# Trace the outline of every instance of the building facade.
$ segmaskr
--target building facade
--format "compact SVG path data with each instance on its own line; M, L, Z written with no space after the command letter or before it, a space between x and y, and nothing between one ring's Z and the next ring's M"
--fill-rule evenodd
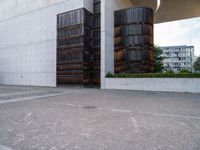
M154 69L152 68L153 52L153 22L157 23L193 17L200 15L199 7L196 7L200 2L195 0L185 1L164 0L160 0L163 4L158 11L157 1L143 0L36 0L0 0L0 84L13 85L52 86L50 87L56 87L58 82L67 81L74 82L78 81L84 83L90 83L91 79L100 84L102 89L105 89L106 75L109 71L113 73L118 71L129 72L150 72ZM79 21L75 27L73 21L65 21L70 13L72 18L77 15L76 10L80 10L92 15L93 25L86 24L85 20ZM195 11L185 11L187 14L175 12L182 12L177 10L177 3L180 10L191 10L191 6ZM73 43L79 44L75 51L69 48ZM119 22L116 22L116 11L122 16ZM176 8L174 13L166 15L166 13L172 13L168 9L173 7ZM92 35L88 35L88 26L92 31ZM70 65L65 63L70 60ZM93 73L87 71L92 69ZM73 80L76 75L77 79ZM61 23L59 18L61 16ZM157 12L154 17L155 11Z
M5 0L0 2L0 84L17 85L50 86L54 87L58 84L72 84L91 85L95 84L103 86L105 77L108 72L113 72L119 69L117 72L149 72L153 71L153 35L154 11L150 8L141 7L139 8L133 8L133 3L129 0L41 0L34 2L31 0ZM117 38L118 43L114 43ZM116 55L118 59L114 59ZM123 69L124 65L127 69Z
M169 71L180 72L182 70L187 70L192 72L193 70L193 65L195 61L194 48L194 46L169 46L167 47L161 47L161 48L163 51L164 63L164 67L165 71Z
M57 83L57 19L57 15L66 12L74 10L81 8L84 8L93 13L93 0L37 0L37 2L32 0L4 0L0 2L0 84L13 85L22 85L43 86L47 86L56 87Z

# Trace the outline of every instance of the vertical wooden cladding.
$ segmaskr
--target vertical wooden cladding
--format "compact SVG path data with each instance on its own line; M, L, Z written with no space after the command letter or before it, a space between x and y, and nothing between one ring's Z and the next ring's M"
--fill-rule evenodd
M94 13L93 17L94 25L93 29L94 37L93 45L94 49L94 60L95 64L94 71L94 84L99 85L100 85L100 63L101 65L100 57L101 57L100 53L101 45L100 47L101 43L101 30L100 32L101 26L101 0L94 0Z
M88 11L84 9L80 9L76 10L57 15L57 72L57 83L60 84L75 84L88 85L92 84L93 76L92 78L93 64L94 66L93 60L91 60L93 53L93 41L92 43L93 35L93 30L92 32L93 23L92 14Z
M100 14L101 12L101 6L100 6L101 4L101 0L94 0L94 14Z
M92 15L90 12L83 8L79 9L68 12L60 14L56 17L59 17L57 18L58 24L58 28L68 27L79 24L86 24L86 25L91 27L93 26Z
M115 71L116 73L125 72L134 73L153 72L154 68L153 67L153 33L154 13L152 9L148 8L131 8L122 10L115 12Z
M85 9L80 9L64 13L57 16L57 84L68 84L91 85L100 85L100 10L101 0L94 0L94 15Z

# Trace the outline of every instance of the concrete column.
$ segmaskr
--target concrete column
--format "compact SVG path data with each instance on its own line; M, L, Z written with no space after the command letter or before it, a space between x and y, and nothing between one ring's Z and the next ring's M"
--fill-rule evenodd
M101 13L102 11L101 18L101 87L103 90L105 86L104 84L105 76L107 73L108 72L114 72L114 38L113 40L114 34L114 14L113 10L112 1L110 0L102 0L101 5Z
M128 0L101 0L101 89L104 89L105 87L105 77L108 72L113 72L114 74L114 11L117 10L125 8L132 7L132 3Z

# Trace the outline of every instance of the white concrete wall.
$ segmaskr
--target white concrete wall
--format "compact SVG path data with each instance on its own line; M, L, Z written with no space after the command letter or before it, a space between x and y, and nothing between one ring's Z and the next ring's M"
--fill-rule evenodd
M57 23L57 14L76 9L84 7L92 11L93 10L91 0L25 0L1 0L0 3L0 84L19 85L47 86L56 86L56 45Z
M105 81L105 89L114 89L125 90L152 91L172 92L185 92L196 93L200 93L200 78L106 78Z
M93 0L84 0L84 8L88 10L93 13Z
M59 8L62 4L65 6L67 6L66 10L67 9L71 10L74 5L77 7L77 8L84 5L84 7L91 11L92 13L93 9L93 5L92 4L90 4L94 2L91 0L1 0L0 3L0 21L8 20L14 18L12 17L17 17L21 15L25 15L29 13L34 13L32 12L47 8L57 5ZM75 3L74 4L71 6L71 3ZM68 7L67 5L68 2Z
M131 0L102 0L101 3L101 88L104 89L105 87L105 75L109 72L114 72L114 11L117 10L131 7L132 5L133 4L129 1Z

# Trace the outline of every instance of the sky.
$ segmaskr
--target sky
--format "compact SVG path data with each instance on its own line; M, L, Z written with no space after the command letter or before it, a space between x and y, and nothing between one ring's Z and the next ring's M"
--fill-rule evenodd
M195 55L198 56L200 55L200 17L198 18L189 19L183 20L170 22L158 24L155 24L154 35L154 43L159 46L173 46L182 45L195 46Z

